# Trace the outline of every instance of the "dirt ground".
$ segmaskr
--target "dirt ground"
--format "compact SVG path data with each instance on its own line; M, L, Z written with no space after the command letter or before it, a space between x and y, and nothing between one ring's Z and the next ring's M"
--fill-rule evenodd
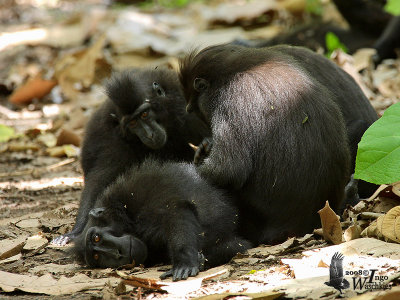
M284 1L254 1L256 6L230 7L230 1L217 1L208 7L209 1L198 1L186 10L168 10L157 7L150 12L120 4L111 8L105 5L106 0L70 1L7 0L0 4L0 35L0 299L152 299L156 298L179 299L273 299L278 298L319 299L356 298L361 294L362 299L400 299L400 244L376 239L376 232L371 231L361 237L361 230L367 228L378 217L387 214L400 205L399 186L384 186L372 198L363 200L354 208L348 208L338 226L340 239L346 241L338 245L325 241L319 229L303 237L291 238L279 245L258 247L234 258L230 263L201 273L197 276L181 282L160 281L159 276L169 266L157 266L153 268L113 269L90 269L77 264L69 251L70 247L57 247L50 244L52 238L72 230L83 185L82 172L79 161L79 147L86 122L96 108L105 99L102 84L112 71L128 67L165 64L175 67L177 56L197 39L215 43L230 41L235 38L268 38L276 28L275 24L299 22L298 12L289 6L282 6ZM400 101L400 59L386 60L375 69L370 63L371 53L368 48L352 55L336 51L331 59L354 77L361 86L380 116L389 106ZM344 255L343 267L349 286L341 291L327 285L331 259L336 251ZM368 279L372 285L360 287L357 282ZM143 30L138 35L132 28ZM229 9L230 15L219 13ZM328 10L327 15L338 15Z
M349 288L342 296L337 290L324 284L328 279L329 261L334 251L339 251L350 255L356 248L357 254L371 256L363 262L348 261L347 268L372 268L370 263L379 269L379 274L388 275L390 284L396 286L400 263L400 245L387 243L374 239L360 239L332 247L318 235L309 234L302 238L290 239L282 245L253 248L248 253L234 258L229 264L200 273L197 277L180 283L172 283L168 280L170 286L160 288L158 276L168 267L162 266L145 269L136 267L132 270L90 269L76 264L67 247L54 247L48 243L54 237L68 231L72 228L78 205L83 182L78 158L53 158L28 150L20 152L5 152L1 154L0 174L1 178L0 211L0 246L14 248L15 255L5 260L0 260L0 287L8 292L0 292L1 299L102 299L123 299L127 298L146 299L162 298L175 299L187 299L219 294L215 299L272 299L284 295L289 298L325 299L350 298L364 292ZM31 247L18 248L11 242L39 235L45 242L36 243ZM378 198L374 202L378 205L392 207L399 203L399 198ZM14 282L12 289L3 278L17 273L21 282ZM311 259L303 271L296 267L296 263L301 262L304 257ZM370 299L376 299L376 292L368 292ZM61 283L63 277L73 282ZM315 278L314 272L325 271ZM316 263L318 255L322 258ZM397 291L394 286L390 292ZM46 284L37 284L43 280ZM382 294L385 290L377 292Z
M68 159L68 164L45 171L46 167L65 162L66 158L51 158L27 152L6 152L1 154L0 171L1 180L0 209L0 240L14 240L21 237L29 237L39 233L49 241L53 238L72 229L78 205L83 183L82 175L78 159ZM93 278L107 278L116 274L111 270L107 271L87 269L83 266L76 265L72 256L68 252L68 247L61 248L53 247L46 243L44 248L27 251L22 251L22 257L8 263L0 262L0 271L18 274L27 274L39 276L49 273L57 280L63 275L69 277L81 273ZM224 275L224 280L235 280L255 269L266 269L272 266L280 266L278 258L257 259L250 264L242 258L228 265L229 275ZM116 297L115 286L108 289L104 288L93 291L84 291L63 296L59 295L55 296L33 295L37 299L72 299L103 298L105 294ZM121 297L136 297L140 294L145 298L164 297L170 298L167 293L153 293L152 289L134 288L129 293L122 293ZM0 293L2 299L31 299L32 295L25 292L18 291L7 294ZM319 246L327 243L320 241L315 241L315 245ZM299 257L299 254L292 254L285 257ZM165 271L165 267L155 269Z

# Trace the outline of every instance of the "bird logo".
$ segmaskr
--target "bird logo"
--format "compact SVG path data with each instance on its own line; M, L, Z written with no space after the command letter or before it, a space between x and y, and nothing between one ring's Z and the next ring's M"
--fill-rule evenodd
M328 282L325 282L326 285L333 287L339 291L342 295L342 289L348 289L350 285L348 281L343 277L343 261L344 257L342 253L336 252L332 257L330 267L330 277Z

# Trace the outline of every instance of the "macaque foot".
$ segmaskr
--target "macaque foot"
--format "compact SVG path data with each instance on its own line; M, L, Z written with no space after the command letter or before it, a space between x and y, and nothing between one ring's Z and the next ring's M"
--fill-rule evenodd
M193 277L197 275L200 271L204 270L204 265L205 259L203 254L202 253L198 253L198 264L195 266L190 266L179 264L177 265L179 266L174 265L173 268L167 271L160 276L160 279L165 279L172 276L172 280L174 281L185 280L189 277Z
M69 233L59 236L55 238L51 241L51 244L59 246L64 246L72 241L76 236L76 235L71 232L72 233Z

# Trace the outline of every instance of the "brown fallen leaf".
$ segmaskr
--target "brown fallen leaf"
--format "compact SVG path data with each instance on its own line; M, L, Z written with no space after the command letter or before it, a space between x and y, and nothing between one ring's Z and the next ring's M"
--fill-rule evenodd
M223 275L229 272L227 268L223 266L214 268L201 272L197 276L188 278L188 279L183 281L173 282L169 279L161 281L159 277L162 273L151 268L147 270L142 274L136 275L129 275L122 271L118 270L116 271L118 275L124 279L124 283L128 285L139 287L143 287L156 290L163 290L169 293L183 295L196 290L200 288L203 281Z
M105 43L105 36L101 36L93 45L83 51L76 53L67 55L57 62L55 68L55 75L64 94L71 99L75 99L77 92L76 86L79 85L84 88L88 87L95 81L96 61L102 57L102 50Z
M255 248L249 249L247 253L251 256L253 257L257 257L262 256L266 257L270 255L280 255L286 251L287 250L297 245L299 245L299 243L296 238L291 238L282 243L277 245L271 246L262 246Z
M352 77L358 84L364 93L367 97L368 98L370 98L374 96L374 94L370 88L365 84L357 70L354 66L354 61L352 56L346 53L339 49L337 49L332 53L331 58L331 59Z
M328 201L326 201L325 207L318 211L319 215L320 215L324 239L333 243L334 244L338 244L342 243L342 236L343 234L339 218L335 213L330 207Z
M372 48L361 48L363 49L358 49L354 54L353 52L354 67L358 72L371 66L372 62L372 57L376 52L376 50Z
M344 238L346 242L352 240L359 238L361 235L361 231L362 231L361 227L357 224L354 224L346 229L344 233Z
M236 296L240 299L246 299L245 296L249 299L270 300L272 300L280 297L284 295L286 293L282 292L268 291L267 292L253 293L230 293L214 294L196 298L196 300L213 300L228 299L232 298L233 299L237 299Z
M353 256L357 257L361 256L365 256L367 261L371 256L383 261L382 265L387 265L387 259L395 260L396 262L394 265L392 262L385 267L393 270L393 266L397 266L399 264L400 254L400 244L394 243L385 242L374 238L361 238L346 242L339 245L334 245L317 249L307 250L301 253L307 257L313 257L319 260L320 256L315 256L318 252L321 256L321 257L325 257L324 261L329 264L333 254L338 251L347 257Z
M395 242L400 243L400 206L396 206L388 211L386 214L380 216L374 221L365 229L362 231L361 236L376 237L380 239L386 239Z
M31 275L23 275L0 271L0 289L4 292L12 292L18 290L30 293L34 293L52 295L56 296L60 295L71 294L79 291L93 289L102 289L107 283L111 283L112 286L116 286L121 280L112 277L108 278L94 279L82 274L77 274L72 277L61 276L60 279L54 279L52 275L48 273L40 277Z
M19 228L37 228L41 226L40 220L36 218L31 218L29 219L24 219L17 222L14 224Z
M19 253L15 255L10 257L3 260L0 260L0 264L6 264L11 263L17 261L22 258L22 254L20 253Z
M71 144L77 147L79 147L81 142L81 138L76 134L74 132L67 129L62 129L57 138L56 146L63 146L61 145Z
M6 259L10 257L14 256L20 253L25 244L26 238L25 236L14 239L16 240L6 239L0 241L0 260Z
M78 129L83 129L85 126L89 118L84 112L82 107L75 107L69 112L68 116L68 120L67 122L63 122L62 127L63 129L76 131ZM84 101L79 97L76 99L83 104L86 104L89 100L86 99L90 96L86 92L85 97L85 101L86 102L82 103Z
M9 98L9 102L19 105L23 104L27 104L31 102L34 98L40 99L49 93L53 88L53 87L57 85L57 80L44 80L40 75L30 79L24 84L18 88L13 92Z
M301 14L304 13L304 12L306 8L306 1L304 0L282 0L284 1L280 1L280 5L286 10L295 15Z
M383 191L390 186L386 185L382 185L374 192L375 193L368 198L368 201L372 201L373 200Z
M364 237L375 237L382 238L381 234L380 234L378 229L377 226L377 219L370 223L370 225L361 232L361 236Z
M27 252L35 250L40 248L44 246L45 245L47 245L48 241L44 236L44 235L39 233L39 234L29 237L26 242L23 248L23 251Z
M400 206L396 206L390 210L383 216L382 217L378 218L378 229L381 231L382 235L390 240L395 242L400 243ZM381 223L379 223L380 218L383 218L382 219Z
M383 293L385 294L378 296L380 297L374 298L377 300L396 300L400 299L400 289L399 287L395 287L395 288L389 291L385 292Z
M70 157L74 157L78 156L79 150L79 148L73 145L69 144L67 145L58 146L46 149L46 153L52 157L63 157L65 156Z
M249 1L238 3L234 1L222 1L218 2L214 5L208 6L209 5L202 6L199 12L202 19L208 23L226 23L231 24L237 22L248 22L257 18L262 15L276 10L282 7L282 1L271 0L267 1L259 0L255 0L253 1Z
M331 267L329 265L324 262L325 261L320 260L317 266L320 267L327 268Z
M400 197L400 182L396 182L398 183L394 183L392 187L392 192L398 196Z
M56 142L57 140L54 134L47 132L45 133L39 134L36 138L37 141L41 143L47 147L52 147L56 146Z

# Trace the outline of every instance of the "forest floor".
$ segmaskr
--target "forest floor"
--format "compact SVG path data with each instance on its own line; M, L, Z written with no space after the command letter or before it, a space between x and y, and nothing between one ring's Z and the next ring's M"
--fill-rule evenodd
M155 8L151 12L125 6L110 8L104 6L102 1L49 1L53 6L40 6L41 1L21 1L7 0L0 7L0 65L0 299L47 299L126 298L149 299L158 298L181 299L204 297L208 299L274 299L279 297L315 299L357 298L361 294L362 299L395 299L400 293L400 244L386 242L375 238L371 232L360 238L360 229L367 228L373 220L400 205L399 186L384 186L372 198L361 201L357 207L347 209L342 220L344 244L334 245L324 240L319 229L303 237L289 239L283 244L272 246L260 246L232 259L230 263L201 273L196 277L181 282L161 281L157 278L167 267L123 269L89 269L76 263L68 251L69 247L57 247L50 244L51 239L72 230L83 185L82 172L79 161L79 147L85 123L93 111L105 98L101 86L102 80L115 70L146 65L165 64L176 66L176 58L192 41L193 32L199 32L198 39L204 39L211 43L229 41L235 38L269 37L276 28L272 26L242 29L254 20L261 21L260 15L284 17L286 22L300 22L291 13L290 8L276 6L279 1L254 1L258 6L232 9L228 17L219 15L218 5L223 5L230 1L215 1L214 7L196 3L189 11ZM375 69L369 63L371 51L365 50L352 55L339 52L332 59L356 78L376 110L381 116L387 107L400 100L400 59L387 60ZM329 279L329 267L333 254L338 251L344 253L345 277L351 285L341 292L325 284ZM140 32L138 36L119 26L133 21ZM167 29L179 31L180 26L183 38L171 41ZM200 20L188 30L187 24L195 23L199 10L203 12ZM359 280L368 279L370 285L358 285Z

